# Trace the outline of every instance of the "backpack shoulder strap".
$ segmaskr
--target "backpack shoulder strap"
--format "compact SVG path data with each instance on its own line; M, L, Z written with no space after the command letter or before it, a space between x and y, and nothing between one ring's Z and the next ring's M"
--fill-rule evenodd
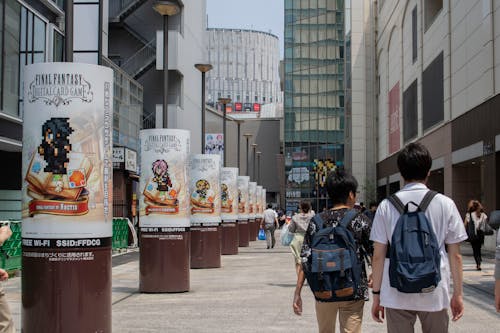
M323 229L324 222L322 218L321 219L320 214L315 214L317 215L314 215L312 219L316 224L318 228L317 230L319 230Z
M426 212L425 211L432 200L437 194L437 192L435 191L429 190L425 195L420 204L419 207L422 212Z
M396 195L397 194L393 194L387 198L389 201L397 210L401 215L403 214L405 210L405 206L401 201Z
M349 210L348 210L340 222L339 225L341 225L346 228L347 228L348 224L358 215L358 211L355 209L351 209Z

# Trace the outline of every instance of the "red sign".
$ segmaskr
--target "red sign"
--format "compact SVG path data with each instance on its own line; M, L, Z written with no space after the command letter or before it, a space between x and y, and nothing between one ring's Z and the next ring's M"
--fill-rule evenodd
M241 112L242 110L242 103L237 103L239 102L235 103L235 111L237 112Z
M399 81L390 91L388 96L389 100L388 126L389 134L389 153L394 153L400 149L400 110Z
M258 103L254 103L253 106L253 110L256 112L260 112L261 105Z
M227 113L231 113L232 111L232 104L226 104L226 111Z

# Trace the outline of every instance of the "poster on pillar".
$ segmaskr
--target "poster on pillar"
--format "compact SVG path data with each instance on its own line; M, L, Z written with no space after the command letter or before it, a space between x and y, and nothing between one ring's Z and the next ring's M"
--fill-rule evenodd
M196 154L191 157L190 166L190 181L189 179L190 200L191 226L219 225L221 222L221 207L220 162L221 159L219 155L200 154Z
M183 231L190 226L188 174L190 143L190 132L186 130L174 129L147 129L140 131L141 163L140 188L141 192L140 201L140 226L142 232L173 231ZM183 228L183 230L174 230L168 228Z
M38 63L24 67L23 116L22 186L22 226L23 245L55 248L74 247L98 247L104 245L101 238L110 238L112 234L112 161L113 73L109 68L90 64L68 63ZM42 246L39 239L44 239Z
M224 149L224 137L223 133L209 133L205 134L205 142L204 153L207 154L215 154L221 156L221 159L223 159Z
M256 190L256 218L259 219L263 217L262 202L262 193L263 187L259 185L257 185Z
M257 185L256 182L249 182L249 219L254 220L256 217L256 189Z
M235 222L238 218L238 176L239 168L234 168L224 167L221 171L221 216L222 222Z
M238 192L238 220L248 220L249 218L249 176L238 176L237 180Z

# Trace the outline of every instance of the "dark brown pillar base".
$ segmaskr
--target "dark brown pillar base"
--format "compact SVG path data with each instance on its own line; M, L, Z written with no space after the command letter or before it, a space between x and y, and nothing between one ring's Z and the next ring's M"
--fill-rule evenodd
M238 223L239 241L239 247L248 247L249 245L249 235L248 226L249 228L248 220L238 220L237 225Z
M238 254L239 239L239 235L238 226L236 222L223 222L221 227L222 231L221 247L221 251L222 255L234 255Z
M212 226L196 226L191 227L191 268L217 268L221 267L221 227L216 225Z
M53 333L66 332L111 332L111 285L112 279L111 246L96 248L67 248L63 249L23 247L22 270L22 331L27 333L36 332L49 332Z
M147 293L174 292L184 292L189 291L190 285L189 273L190 265L190 232L188 228L148 228L162 230L162 232L141 232L139 291ZM186 231L165 231L169 229L177 229Z
M255 241L257 236L255 233L255 219L249 219L248 230L249 228L249 241Z

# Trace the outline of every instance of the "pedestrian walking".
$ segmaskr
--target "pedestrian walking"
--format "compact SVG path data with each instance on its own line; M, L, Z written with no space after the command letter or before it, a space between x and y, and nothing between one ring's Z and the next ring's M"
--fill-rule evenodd
M7 302L3 288L0 285L0 332L10 333L14 333L15 331L14 323L8 302ZM8 225L0 227L0 246L12 235L12 231ZM9 276L5 270L0 268L0 281L6 281Z
M375 202L370 202L369 207L369 209L365 210L364 213L370 220L371 221L373 221L377 208L377 203Z
M453 322L460 319L464 313L462 279L462 258L460 252L460 242L467 238L461 216L453 200L444 195L429 191L426 185L433 159L426 147L419 143L410 143L398 154L397 161L398 168L405 182L405 186L392 197L381 202L376 212L371 231L371 239L374 243L374 252L372 264L373 274L373 292L372 316L375 321L382 323L385 315L388 333L399 333L414 332L414 324L418 315L424 333L447 332L449 323L448 306L451 310ZM419 273L425 270L429 276L435 277L433 287L418 288L423 280L420 276L413 282L406 281L403 287L399 282L402 275L392 270L410 263L393 261L394 252L404 246L393 241L402 236L412 237L416 235L422 235L421 241L412 243L404 247L403 255L414 255L414 251L418 251L425 245L425 254L420 253L420 260L427 259L427 253L437 253L437 261L429 262L425 260L425 267L414 261L414 271L409 273ZM417 219L420 226L426 226L427 234L423 235L423 229L414 228L413 232L399 233L401 224L406 221L413 221ZM449 295L450 283L450 270L453 281L453 293L450 301ZM399 200L403 206L403 215L393 203ZM418 211L413 213L414 205L419 206ZM390 260L385 256L389 252ZM437 249L430 247L433 243Z
M370 231L370 224L368 218L353 208L355 203L358 184L355 178L349 173L340 168L329 174L326 180L326 189L333 204L332 208L313 217L305 233L301 254L303 265L299 267L297 280L293 303L294 312L298 315L302 315L302 307L301 290L306 277L316 300L315 306L317 321L320 333L334 332L338 314L340 332L361 332L364 302L368 300L368 287L369 283L365 267L365 254L372 255L372 247L369 239ZM329 247L323 250L317 248L315 244L326 239ZM341 239L347 240L344 248L333 249L335 245L340 245L341 241L336 235L342 233ZM325 255L326 263L318 269L318 257Z
M464 223L468 238L472 248L477 270L480 271L481 269L481 264L482 260L481 249L484 242L485 231L488 218L484 212L483 207L478 200L469 200L467 212L464 219Z
M495 309L496 307L498 313L500 313L500 230L498 230L497 233L497 247L495 253Z
M495 279L495 304L496 310L499 314L500 312L500 230L498 230L497 233L496 247L495 260L495 269L494 273Z
M288 231L294 234L290 247L295 261L297 276L302 263L301 256L300 257L305 233L307 229L311 219L315 215L311 208L311 204L307 201L302 201L300 204L300 212L292 217L292 219L288 227Z
M263 218L261 223L260 228L265 230L267 246L267 249L274 248L275 244L275 236L274 234L276 229L279 225L278 221L277 214L272 208L272 204L268 204L266 209L263 213Z

